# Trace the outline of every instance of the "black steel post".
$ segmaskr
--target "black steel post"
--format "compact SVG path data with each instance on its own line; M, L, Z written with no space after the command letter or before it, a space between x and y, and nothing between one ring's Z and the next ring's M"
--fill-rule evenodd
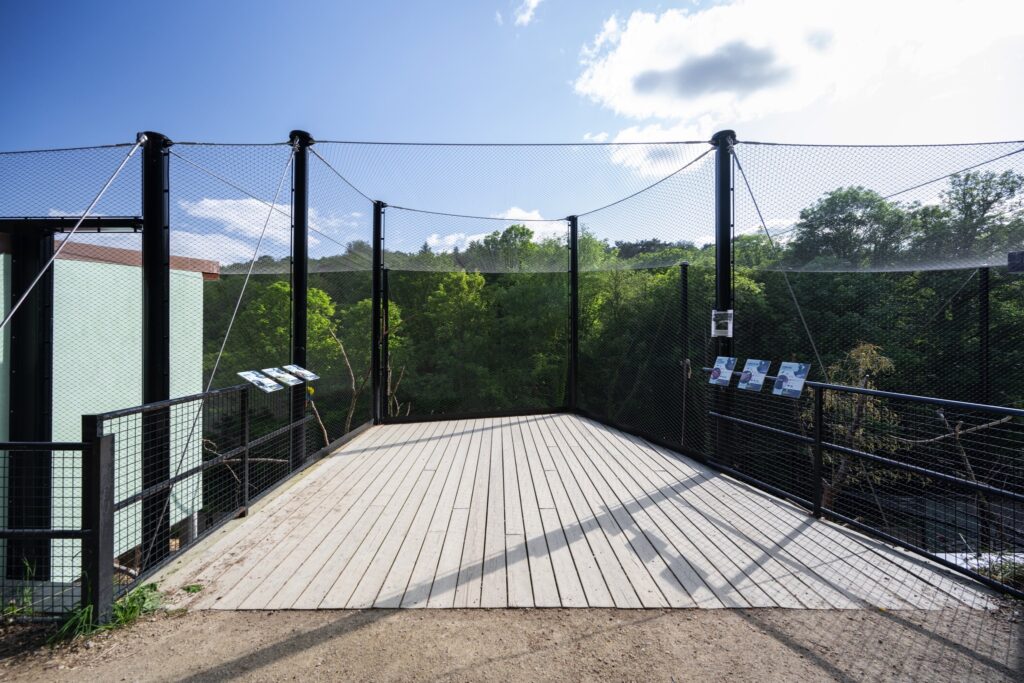
M54 292L54 270L51 266L40 279L23 305L10 321L9 410L8 436L11 441L46 442L52 439L53 300ZM52 459L44 451L11 451L7 461L7 528L50 529L52 520ZM11 236L12 263L11 282L11 302L20 298L53 255L53 233L48 230L15 231ZM6 555L6 576L16 579L26 578L26 561L35 579L50 580L51 545L48 539L9 539Z
M373 214L372 275L372 314L371 344L372 348L371 365L371 405L373 424L380 424L383 416L381 411L382 401L382 368L381 364L382 326L382 281L383 259L383 215L385 204L380 201L375 201Z
M382 382L380 414L382 420L389 416L390 386L389 349L389 303L390 297L389 272L387 268L382 268L381 280L382 284L382 329L381 352L381 364Z
M716 231L715 260L715 311L723 313L733 310L733 247L732 240L733 220L732 149L736 139L734 131L724 130L714 134L711 142L716 148L715 187L715 227ZM717 451L713 457L730 467L733 461L732 425L726 421L718 420L716 424L716 437ZM730 389L715 391L715 406L720 414L732 415ZM732 337L716 336L716 356L732 356L734 347Z
M84 415L82 419L82 440L86 447L82 455L82 528L89 531L83 543L82 552L83 590L88 592L82 596L83 604L90 604L92 608L92 619L94 624L104 624L109 622L112 616L114 578L113 574L114 556L114 435L101 435L96 417L92 415Z
M573 412L578 411L579 334L579 317L580 313L579 298L579 271L578 248L579 243L578 220L576 216L568 216L569 228L569 352L567 406Z
M979 370L980 392L979 402L986 404L991 403L990 364L990 269L983 266L980 270L979 291L979 344L980 348L979 359Z
M142 392L144 404L170 399L170 244L169 149L171 141L159 133L145 132L142 162L142 214L143 345L142 352L143 365ZM146 489L166 481L171 474L170 431L170 410L165 409L144 414L142 424L142 488ZM169 488L143 499L141 529L143 571L163 560L170 553Z
M679 263L680 295L680 317L681 373L682 404L680 442L682 446L686 446L688 398L687 394L688 384L691 372L689 321L689 305L688 262Z
M813 481L812 490L813 516L820 518L822 513L823 487L823 460L822 449L824 402L824 389L818 385L812 387L814 405L813 426L813 452L812 473Z
M241 483L241 503L246 515L248 511L250 495L250 430L251 424L249 407L250 387L246 386L241 389L239 396L240 426L240 438L243 449L241 457L242 474Z
M308 193L309 182L308 163L308 149L314 142L310 134L304 131L294 130L289 136L294 149L292 184L292 220L291 251L292 273L292 307L291 362L303 368L307 367L308 273ZM307 384L303 383L290 388L291 398L291 466L293 470L300 466L306 456L306 425L304 421L307 397Z

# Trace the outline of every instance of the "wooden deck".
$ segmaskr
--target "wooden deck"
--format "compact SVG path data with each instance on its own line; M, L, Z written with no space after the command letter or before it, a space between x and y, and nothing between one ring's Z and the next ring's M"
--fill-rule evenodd
M989 591L923 560L837 526L810 518L803 510L642 440L570 414L390 425L373 428L312 468L258 511L185 556L161 587L204 586L198 594L174 593L198 609L266 609L516 607L722 608L731 607L936 609L953 606L988 607Z

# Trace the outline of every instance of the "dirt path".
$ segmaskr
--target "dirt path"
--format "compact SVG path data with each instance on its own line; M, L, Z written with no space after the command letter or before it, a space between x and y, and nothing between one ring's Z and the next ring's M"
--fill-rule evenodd
M129 628L60 650L45 648L3 659L0 680L66 681L349 680L440 681L503 680L650 680L657 681L724 680L747 681L798 680L1019 680L1024 653L1020 630L1022 609L1011 607L992 614L973 610L934 612L739 610L619 611L610 610L429 610L334 612L198 612L152 616Z

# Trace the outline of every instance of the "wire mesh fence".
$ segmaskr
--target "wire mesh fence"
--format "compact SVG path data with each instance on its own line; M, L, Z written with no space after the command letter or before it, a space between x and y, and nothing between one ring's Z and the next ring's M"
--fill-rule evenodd
M710 329L716 284L716 198L727 192L732 202L729 277L735 314L732 354L741 359L810 363L812 380L1011 407L1024 405L1020 332L1024 314L1024 280L1006 268L1006 253L1024 249L1024 144L1017 142L970 145L871 147L736 144L731 187L716 187L714 147L705 142L543 145L430 145L316 141L308 151L308 259L295 262L296 146L179 143L169 148L170 397L185 397L221 387L224 392L110 419L108 432L117 433L117 561L125 586L294 470L310 452L327 447L371 418L374 382L382 386L384 420L565 409L575 386L579 411L731 469L807 502L822 494L824 510L930 553L964 558L1018 551L1018 502L900 467L895 462L1017 492L1020 418L986 426L980 417L886 400L857 407L844 396L824 405L824 424L815 425L810 395L796 400L709 387L704 371L718 352ZM0 209L6 314L25 280L12 253L27 218L65 247L51 270L49 320L14 317L11 323L38 333L47 373L35 439L77 439L81 416L142 404L144 313L139 160L130 160L78 234L66 235L129 146L115 147L0 154ZM292 288L308 272L306 364L321 377L310 396L297 457L286 391L266 395L233 389L239 371L278 367L291 360L297 338ZM1 342L16 351L0 373L0 410L19 410L17 365L27 356L7 329ZM807 445L818 427L835 444L881 456L886 462L826 450L819 478ZM578 254L578 371L573 377L570 257ZM382 374L374 378L374 294L384 301ZM54 493L38 502L56 519L78 504ZM382 244L374 245L374 202L384 202ZM748 436L713 413L765 427ZM245 423L250 431L245 472L238 470ZM386 268L386 291L374 292L374 267ZM75 479L47 474L55 490ZM570 216L578 220L578 240L570 242ZM146 466L162 448L173 457Z
M260 393L245 384L205 393L103 414L96 417L97 434L114 434L114 565L119 594L133 588L141 579L223 523L238 516L250 503L308 463L321 444L311 433L317 428L313 414L292 422L289 392Z

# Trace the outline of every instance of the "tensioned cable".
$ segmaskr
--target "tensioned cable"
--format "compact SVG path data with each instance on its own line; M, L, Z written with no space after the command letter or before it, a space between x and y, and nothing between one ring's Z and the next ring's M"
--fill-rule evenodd
M837 148L895 148L958 147L1011 144L1024 144L1024 140L995 141L987 142L947 143L930 144L926 143L908 144L838 144L816 143L786 143L742 140L737 142L738 145L748 145L794 147L811 147L820 148L824 147Z
M565 217L555 218L521 218L493 216L483 216L463 214L459 214L437 211L413 208L395 205L387 205L387 208L417 213L457 218L466 219L499 221L516 223L523 222L563 222L567 219Z
M583 217L606 209L629 200L665 182L695 164L702 159L712 151L714 147L709 146L708 149L670 174L647 186L627 196L603 206L581 213L577 214L577 218Z
M307 149L314 154L319 159L346 184L368 201L373 202L375 201L363 192L338 171L311 146Z
M583 147L598 147L637 146L648 145L652 146L708 144L708 140L675 141L648 141L592 142L544 143L486 143L404 142L318 140L318 142L326 144L374 146L442 147Z
M832 383L828 368L823 362L796 295L789 280L787 272L782 270L782 274L797 311L800 320L803 326L816 358L828 382ZM734 147L732 156L741 175L762 227L773 249L778 255L779 249L767 228L761 211Z
M179 159L229 186L248 197L255 200L276 211L282 216L291 217L285 211L237 184L209 169L191 160L176 153L171 149L170 153ZM329 235L311 226L308 227L310 232L314 232L343 248L347 248L347 245L341 243ZM292 153L294 156L294 149Z
M0 156L42 153L51 153L70 152L94 150L123 148L137 145L139 143L124 142L126 143L116 143L79 147L53 148L44 149L18 150L0 151Z
M76 233L84 221L91 213L140 146L146 142L146 136L141 136L102 187L72 229L50 257L46 263L7 314L0 325L0 331L3 330L32 292L35 287L60 254L69 241Z
M226 330L202 398L199 403L187 438L173 472L172 477L180 472L186 454L205 403L205 394L209 393L234 323L237 317L245 292L253 271L263 241L271 219L274 213L281 191L295 155L295 148L293 147L284 168L271 205L260 234L244 280ZM157 526L162 524L170 505L171 496L169 494L165 500ZM147 563L157 537L155 533L144 555L143 566Z

